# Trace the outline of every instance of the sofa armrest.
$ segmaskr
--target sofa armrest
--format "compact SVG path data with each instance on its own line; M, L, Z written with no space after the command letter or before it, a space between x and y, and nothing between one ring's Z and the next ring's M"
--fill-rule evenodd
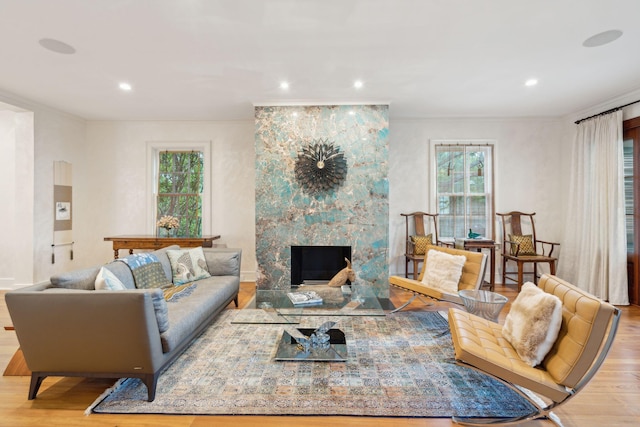
M28 367L32 372L66 372L70 373L85 372L110 373L130 372L153 373L162 365L163 356L158 325L150 292L143 290L111 291L91 291L53 289L41 291L20 290L8 292L5 297L9 312Z

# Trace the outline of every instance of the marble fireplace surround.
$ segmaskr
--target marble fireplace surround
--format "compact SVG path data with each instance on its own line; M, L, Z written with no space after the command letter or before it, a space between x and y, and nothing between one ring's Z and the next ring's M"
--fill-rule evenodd
M291 246L352 246L352 264L357 276L356 282L372 286L378 298L388 298L388 243L389 239L388 172L388 105L335 105L331 106L255 106L256 200L256 255L258 267L256 283L258 289L290 289ZM346 179L340 186L322 194L310 194L296 181L294 171L296 158L301 148L320 139L333 143L344 152L348 168Z

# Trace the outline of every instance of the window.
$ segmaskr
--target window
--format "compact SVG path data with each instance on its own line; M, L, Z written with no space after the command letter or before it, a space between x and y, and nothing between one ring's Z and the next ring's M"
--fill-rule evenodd
M168 215L176 217L179 222L177 237L199 237L210 232L210 180L210 154L211 150L210 142L147 142L147 148L148 170L150 179L149 186L148 212L149 226L153 233L157 232L156 221L163 216Z
M178 236L202 236L202 204L204 161L203 152L199 151L184 152L180 151L161 151L159 155L159 165L157 203L157 219L169 214L179 219Z
M493 186L493 145L486 143L445 142L441 141L434 145L436 211L439 215L438 220L440 238L463 238L468 236L470 228L473 232L493 240L494 207Z

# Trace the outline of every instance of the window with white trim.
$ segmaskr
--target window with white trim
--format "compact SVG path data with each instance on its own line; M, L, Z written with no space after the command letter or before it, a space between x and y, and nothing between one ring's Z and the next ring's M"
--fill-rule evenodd
M201 142L147 142L147 155L150 181L149 185L150 191L147 205L150 219L150 227L157 233L156 221L162 217L169 215L177 218L180 224L175 234L180 237L199 237L210 232L210 197L211 165L210 160L211 144L208 140Z
M438 214L439 238L467 238L470 231L484 237L493 239L494 209L493 180L493 144L473 142L451 142L439 141L434 146L435 170L435 190L436 210Z

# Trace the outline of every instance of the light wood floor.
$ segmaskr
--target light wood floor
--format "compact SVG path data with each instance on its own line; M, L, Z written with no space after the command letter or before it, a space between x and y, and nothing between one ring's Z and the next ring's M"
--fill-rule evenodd
M378 426L437 427L455 425L448 419L379 418L323 416L319 417L217 416L118 415L96 414L85 416L84 411L105 389L112 385L113 380L53 377L45 380L36 399L31 401L27 400L29 376L1 376L0 381L0 426L187 426L198 427L214 425L219 426L231 425L238 427L259 425L263 427L282 426L326 427L349 426L373 427ZM565 427L628 426L640 424L640 307L623 307L623 316L616 340L607 360L592 382L573 400L557 411ZM19 346L14 332L1 329L0 334L0 367L3 371ZM253 296L254 283L242 283L240 298L241 307ZM392 287L391 299L397 307L411 295ZM11 324L4 299L0 298L0 322L3 327ZM428 310L441 309L447 306L439 304L428 308L420 302L415 302L407 308L413 310ZM515 296L514 289L497 286L496 291L507 296L512 300ZM549 421L535 421L521 425L529 427L554 425ZM508 310L508 304L502 313L502 319Z

